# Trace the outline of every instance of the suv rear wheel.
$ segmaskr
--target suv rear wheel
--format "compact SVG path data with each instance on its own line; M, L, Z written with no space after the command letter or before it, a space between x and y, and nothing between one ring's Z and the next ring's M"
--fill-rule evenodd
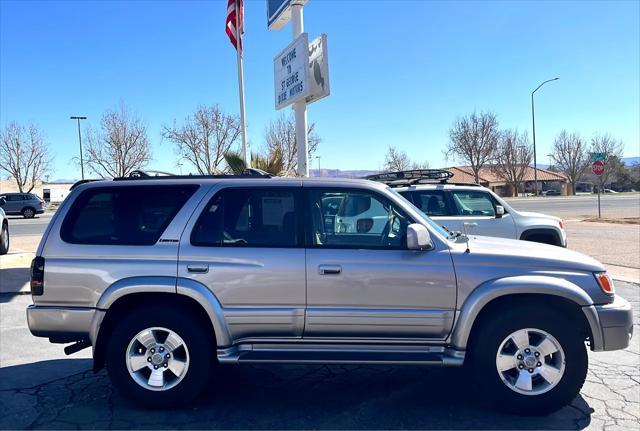
M475 377L484 395L498 406L508 411L525 415L541 415L550 413L570 403L578 394L586 378L588 361L584 339L574 325L566 325L566 319L556 311L527 306L504 311L498 316L482 323L474 335L470 358Z
M24 218L33 218L35 215L35 211L33 208L27 207L22 210L22 214Z
M208 381L214 354L211 338L197 321L181 311L158 306L153 306L139 310L134 310L118 322L108 339L106 349L107 369L114 384L120 393L147 407L158 408L182 405L192 400L202 392Z

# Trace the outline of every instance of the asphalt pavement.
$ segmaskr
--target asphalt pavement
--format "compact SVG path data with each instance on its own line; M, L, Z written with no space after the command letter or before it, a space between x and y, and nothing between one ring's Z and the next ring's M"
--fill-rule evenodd
M43 214L37 215L32 219L26 219L21 216L8 216L10 232L10 236L29 236L33 235L42 236L46 228L54 213L48 211Z
M26 325L24 310L31 299L27 296L0 295L0 429L178 429L513 429L598 429L623 430L640 429L640 331L640 291L637 284L617 283L618 293L633 302L635 336L630 347L623 351L589 353L590 370L581 393L570 405L551 415L543 417L523 417L499 413L485 406L461 369L400 366L248 366L224 366L212 380L208 392L187 408L155 411L139 409L114 390L105 371L92 372L88 349L66 357L60 345L49 344L47 340L31 336Z
M524 211L540 212L560 217L566 219L580 219L597 217L597 195L589 194L588 195L566 196L531 197L508 198L504 199L517 210ZM640 217L640 194L605 194L601 196L601 209L602 217L611 217L615 218L630 217Z

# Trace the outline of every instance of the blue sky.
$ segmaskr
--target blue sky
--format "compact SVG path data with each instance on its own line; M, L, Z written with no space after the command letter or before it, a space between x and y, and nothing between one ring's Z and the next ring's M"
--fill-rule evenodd
M530 92L542 81L559 75L560 80L548 84L536 94L538 161L545 164L554 136L563 128L589 136L596 132L608 132L625 143L625 156L640 156L640 29L640 2L514 2L348 1L310 0L305 9L305 29L312 38L324 32L328 35L332 95L308 107L308 115L323 139L319 152L323 167L346 169L375 169L381 166L387 146L392 144L408 152L414 160L428 160L432 167L448 164L443 155L450 126L457 116L481 109L497 113L501 126L531 131ZM226 1L119 1L21 2L0 1L0 125L13 121L37 123L45 132L55 155L55 178L78 178L80 169L70 161L77 153L77 130L69 115L86 115L95 127L103 111L124 102L147 123L154 158L151 167L176 171L174 146L160 138L161 125L185 118L198 104L219 104L226 112L238 113L238 103L235 53L224 32ZM264 126L281 114L274 109L273 57L291 41L290 25L278 32L267 31L265 1L245 0L245 70L248 137L253 148L262 146Z

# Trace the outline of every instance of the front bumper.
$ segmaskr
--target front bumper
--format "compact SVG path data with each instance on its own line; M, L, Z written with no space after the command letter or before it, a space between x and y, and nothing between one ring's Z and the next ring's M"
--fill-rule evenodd
M631 305L628 301L617 295L611 304L594 306L598 318L601 335L601 348L596 350L609 351L623 349L628 346L633 333L633 317Z
M31 332L35 336L48 338L52 343L65 343L86 340L93 342L100 322L104 312L93 308L75 307L69 307L41 306L29 305L26 311L28 325Z

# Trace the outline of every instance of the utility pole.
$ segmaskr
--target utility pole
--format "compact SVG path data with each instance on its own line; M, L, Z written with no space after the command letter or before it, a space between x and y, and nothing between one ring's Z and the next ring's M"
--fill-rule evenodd
M531 93L531 99L532 121L533 145L534 153L533 157L534 161L534 178L535 196L539 196L538 190L537 171L536 146L535 123L534 94L545 84L549 82L554 81L559 79L557 76L556 78L550 79L543 82Z
M320 162L321 156L316 156L316 157L318 161L318 176L322 176L321 170L321 166Z
M81 172L81 179L84 180L84 172L83 157L82 142L81 137L80 120L85 120L88 118L84 116L71 116L70 119L75 120L77 120L78 135L79 141L80 158Z

